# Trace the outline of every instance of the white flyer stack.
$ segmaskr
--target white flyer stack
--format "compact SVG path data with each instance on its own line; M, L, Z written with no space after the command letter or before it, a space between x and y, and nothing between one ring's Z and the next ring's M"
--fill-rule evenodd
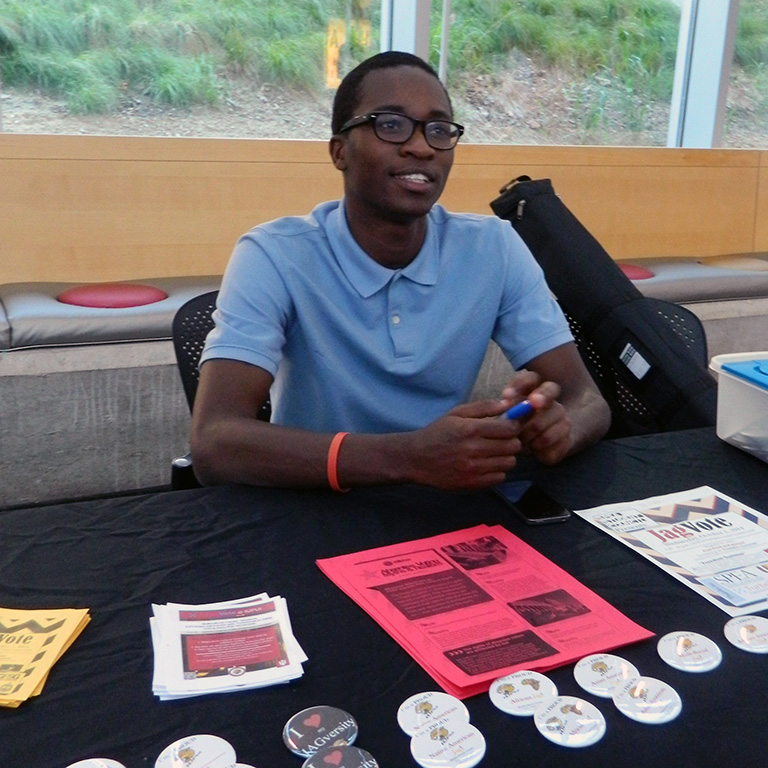
M286 602L282 597L262 594L226 602L195 605L172 603L152 606L153 612L150 622L155 661L152 691L162 700L173 699L261 687L284 683L301 677L307 657L293 634Z

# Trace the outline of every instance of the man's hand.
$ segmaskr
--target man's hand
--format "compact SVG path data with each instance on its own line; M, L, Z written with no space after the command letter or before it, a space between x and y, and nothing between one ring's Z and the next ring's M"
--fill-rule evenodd
M593 443L604 435L610 424L610 411L584 366L575 344L569 343L537 357L528 364L528 369L518 371L501 395L511 406L526 398L535 409L531 415L521 419L520 439L522 443L522 452L531 454L543 464L552 465Z
M520 370L501 394L503 398L511 406L523 400L528 400L534 409L533 413L521 420L521 430L519 435L523 453L532 455L543 464L555 464L569 454L572 448L570 419L565 408L558 400L561 390L559 385L551 381L542 381L542 377L532 371Z
M516 465L516 455L521 451L521 441L517 438L522 426L517 421L500 418L509 406L503 401L483 400L459 406L426 427L408 434L408 452L413 472L413 482L425 484L445 489L473 489L493 485L504 481L506 473Z

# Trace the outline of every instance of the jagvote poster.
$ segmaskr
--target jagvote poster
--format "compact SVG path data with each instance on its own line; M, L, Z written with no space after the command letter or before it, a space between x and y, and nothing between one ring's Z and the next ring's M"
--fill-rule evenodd
M576 511L579 515L610 536L622 542L733 617L759 612L768 608L768 516L708 486L703 486L686 491Z

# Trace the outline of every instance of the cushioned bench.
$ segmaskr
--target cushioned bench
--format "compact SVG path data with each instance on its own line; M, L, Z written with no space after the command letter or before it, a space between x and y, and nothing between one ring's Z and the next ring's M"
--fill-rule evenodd
M111 342L170 340L172 320L178 307L199 293L219 288L220 276L197 277L160 278L87 286L75 283L48 282L0 284L0 351L57 346L89 345ZM157 293L150 303L138 303L142 294L137 290L131 301L130 287L154 289ZM58 296L69 296L74 301L101 303L106 306L89 306L61 301ZM73 290L82 288L96 289L77 297ZM128 306L108 306L109 303L134 303Z
M168 484L171 458L187 451L189 415L176 366L171 339L171 323L176 310L190 297L219 287L220 276L129 281L128 286L147 285L166 297L144 305L106 308L63 303L57 297L80 286L73 283L20 283L0 285L0 401L3 421L0 431L0 508L68 498L121 492Z
M726 255L702 259L668 258L655 258L638 260L620 265L636 286L644 295L673 302L689 308L700 318L706 331L710 357L729 352L764 350L768 344L768 253Z
M726 256L705 259L667 258L652 258L620 263L625 272L644 295L678 303L696 303L719 300L732 301L753 298L763 298L768 296L768 254L750 254Z

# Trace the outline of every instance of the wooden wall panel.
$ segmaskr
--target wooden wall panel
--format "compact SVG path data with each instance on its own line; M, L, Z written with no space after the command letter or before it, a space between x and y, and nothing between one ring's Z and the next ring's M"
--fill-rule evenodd
M757 202L755 214L754 231L754 240L752 250L755 252L768 252L768 151L764 151L760 153L760 171Z
M37 136L0 134L0 282L44 280L88 281L221 273L238 236L256 224L285 214L304 214L322 200L337 198L342 192L341 176L331 165L324 142L71 136ZM562 199L616 259L667 256L692 257L768 249L768 153L749 150L681 150L626 148L462 145L458 150L453 172L441 202L450 209L490 213L489 204L503 184L519 174L551 178Z
M499 164L489 166L478 152L478 162L457 162L443 200L448 208L488 213L490 202L503 184L522 173L536 178L550 178L562 200L616 259L664 256L694 257L752 250L760 153L747 151L641 149L631 148L551 148L517 147L498 152ZM768 198L762 210L768 211Z
M0 281L62 280L67 281L108 280L191 274L221 273L237 238L254 224L289 213L304 213L323 200L340 196L342 179L329 163L326 147L304 142L225 142L232 154L225 153L220 142L107 138L73 137L4 137L0 144L0 267ZM26 145L26 157L20 145Z

